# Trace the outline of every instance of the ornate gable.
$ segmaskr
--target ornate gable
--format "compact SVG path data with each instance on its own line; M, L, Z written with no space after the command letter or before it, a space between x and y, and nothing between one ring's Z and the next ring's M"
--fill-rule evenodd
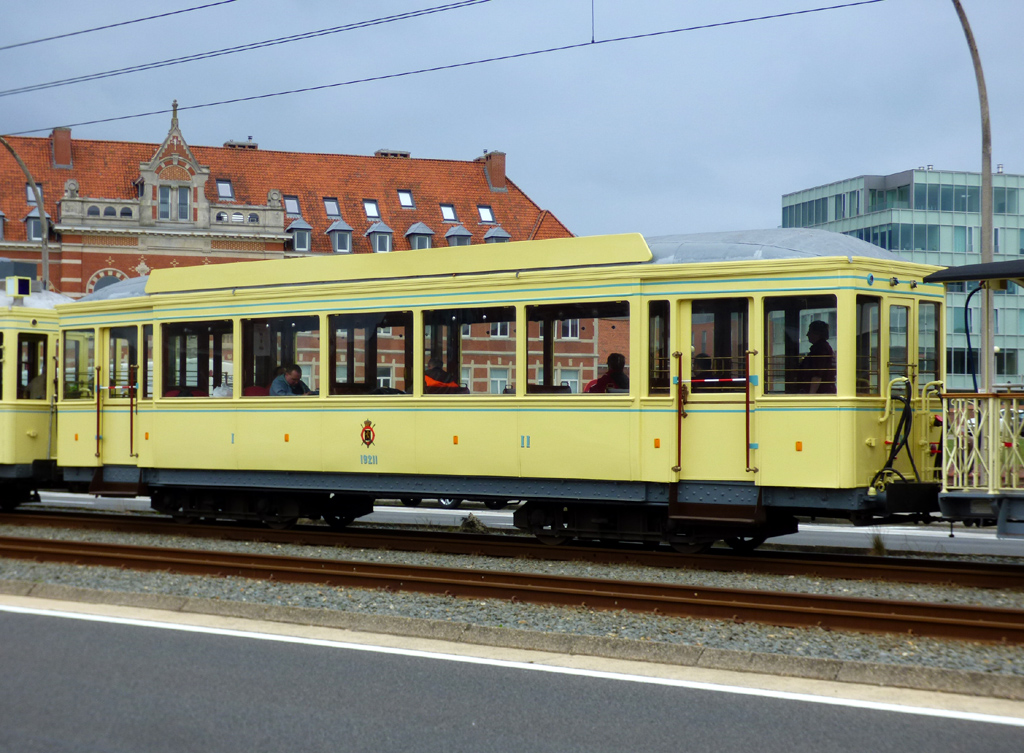
M140 164L140 181L144 187L139 195L144 207L141 216L143 224L154 224L160 221L188 222L198 227L209 227L209 206L205 196L205 184L210 174L209 168L199 164L180 131L177 114L177 100L173 101L170 128L165 139L148 162ZM178 191L190 188L187 195ZM187 207L179 212L178 206Z

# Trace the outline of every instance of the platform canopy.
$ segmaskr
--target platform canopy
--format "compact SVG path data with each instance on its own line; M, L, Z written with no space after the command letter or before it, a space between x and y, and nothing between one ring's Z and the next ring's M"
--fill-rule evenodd
M923 281L927 283L946 283L976 281L1003 280L1013 281L1018 284L1024 286L1024 260L1011 260L1000 262L982 263L950 267L928 275Z

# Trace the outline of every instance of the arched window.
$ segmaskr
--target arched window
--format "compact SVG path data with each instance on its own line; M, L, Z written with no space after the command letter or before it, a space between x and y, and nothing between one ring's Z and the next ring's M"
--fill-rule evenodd
M248 216L248 222L251 223L259 223L259 218L258 214L254 213L250 213Z
M129 219L133 217L133 213L131 208L127 207L123 207L120 211L120 217L125 218L129 218Z
M100 216L100 210L98 206L90 206L87 211L87 216Z
M236 222L240 223L244 221L244 215L240 212L235 212L232 216L232 222Z
M115 208L110 206L104 208L103 213L103 217L117 217L117 212Z
M228 217L226 212L217 212L215 219L218 222L228 222Z

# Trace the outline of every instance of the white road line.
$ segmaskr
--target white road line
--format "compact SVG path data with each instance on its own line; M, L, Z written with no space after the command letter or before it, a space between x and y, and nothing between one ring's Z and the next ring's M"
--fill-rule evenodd
M853 699L847 699L798 693L627 674L440 653L391 647L364 645L345 642L153 621L1 605L0 611L18 614L74 619L85 621L140 627L331 648L498 667L655 685L828 705L956 720L1024 727L1024 719L978 713L902 705Z

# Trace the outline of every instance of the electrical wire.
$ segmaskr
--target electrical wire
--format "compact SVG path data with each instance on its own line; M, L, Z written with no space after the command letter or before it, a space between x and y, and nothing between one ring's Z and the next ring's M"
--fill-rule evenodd
M238 0L219 0L221 1L151 16L92 28L14 44L0 46L0 51L22 47L70 37L147 21L160 19L176 15L209 8L234 2Z
M415 18L486 3L493 0L460 0L447 4L339 26L225 48L116 69L0 91L0 97L10 96L54 88L192 62L299 41Z
M886 0L860 0L855 2L716 23L632 35L596 41L579 43L432 67L301 88L178 107L178 112L216 107L361 84L395 79L535 56L595 46L723 27L842 9L878 3ZM56 127L72 128L134 119L170 113L172 109L161 109L153 111L65 124ZM53 130L54 126L50 126L9 133L5 135L18 136Z

